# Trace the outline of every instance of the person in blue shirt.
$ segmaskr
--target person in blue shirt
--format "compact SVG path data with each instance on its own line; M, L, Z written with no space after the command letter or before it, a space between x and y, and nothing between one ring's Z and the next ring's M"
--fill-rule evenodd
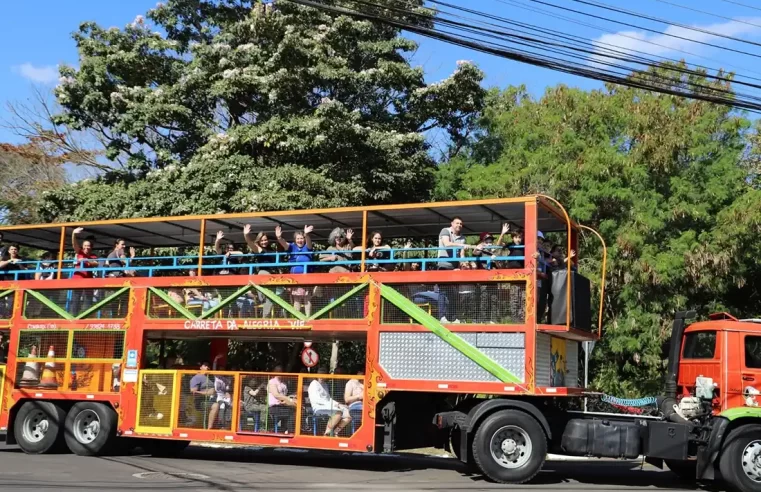
M290 274L301 274L312 270L306 263L313 261L312 256L312 242L309 234L313 231L313 226L305 225L303 231L296 231L294 234L294 239L292 243L288 243L282 236L282 227L277 226L275 230L276 238L283 250L289 254L288 262L294 264L290 269ZM306 316L311 316L311 301L312 293L310 288L300 287L296 287L291 289L292 304L296 310L300 310L303 304Z

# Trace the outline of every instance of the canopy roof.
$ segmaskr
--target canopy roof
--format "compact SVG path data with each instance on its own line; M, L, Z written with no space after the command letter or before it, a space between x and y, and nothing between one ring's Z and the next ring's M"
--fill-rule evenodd
M304 225L314 225L312 236L315 241L325 241L334 227L353 228L355 232L355 243L360 243L363 224L363 212L367 211L367 232L379 231L387 238L436 238L443 227L447 227L454 216L462 217L465 235L476 235L482 232L498 233L502 223L509 222L514 227L524 228L524 205L528 202L538 202L538 229L543 232L566 231L567 225L561 211L542 197L528 197L454 202L428 203L291 211L204 215L176 217L121 219L89 222L0 227L5 243L18 243L23 246L52 251L58 251L62 236L62 227L66 228L64 239L69 248L71 228L84 227L83 237L96 236L95 249L110 248L116 238L125 238L130 245L138 247L196 247L200 244L202 224L205 219L205 244L212 244L218 231L223 231L227 239L237 243L243 243L243 225L250 224L254 233L265 231L273 236L276 225L282 226L285 238L291 240L293 232L303 229Z

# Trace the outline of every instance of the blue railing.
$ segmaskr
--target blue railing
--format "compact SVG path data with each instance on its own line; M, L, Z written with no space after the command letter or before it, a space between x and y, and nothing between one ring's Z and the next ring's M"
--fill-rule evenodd
M351 255L353 259L336 261L318 261L294 262L288 261L289 253L283 252L272 252L256 254L224 255L204 255L202 259L202 269L217 274L222 270L234 270L239 274L254 274L261 270L269 270L273 273L288 273L291 267L300 266L304 267L304 273L314 273L327 270L336 266L343 266L350 270L359 270L362 264L361 251L321 251L298 253L305 256L338 255ZM90 272L96 277L120 276L129 271L137 272L138 276L153 277L162 272L177 272L177 276L185 274L189 271L198 269L199 255L187 256L157 256L111 259L110 263L119 262L124 266L106 266L107 258L85 259L80 260L66 259L62 261L61 278L71 278L75 272ZM388 259L375 259L365 258L364 265L371 270L373 266L414 264L419 263L421 271L436 269L440 263L458 264L463 263L480 263L483 269L492 269L496 262L523 262L525 257L516 255L504 256L500 255L476 257L472 256L458 257L457 254L463 251L459 248L401 248L379 250L388 254ZM45 275L58 274L58 261L34 260L15 263L13 269L7 267L0 271L0 279L11 280L31 280L37 272ZM408 257L409 253L421 255L434 252L435 257ZM449 250L452 257L437 257L440 250ZM99 262L99 267L83 267L86 262ZM511 245L506 249L515 250L523 250L524 246ZM255 260L263 257L271 258L275 261L265 262ZM503 246L484 249L497 250L504 250ZM156 265L145 265L152 262L163 263ZM236 259L231 263L230 258Z

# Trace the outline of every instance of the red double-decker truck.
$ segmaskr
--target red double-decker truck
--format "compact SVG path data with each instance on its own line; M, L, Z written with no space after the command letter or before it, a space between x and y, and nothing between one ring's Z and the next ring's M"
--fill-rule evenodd
M592 307L592 297L603 299L604 275L593 284L577 271L579 236L584 227L570 219L561 205L547 196L334 209L115 220L84 223L5 227L0 276L0 328L7 344L0 398L0 424L9 441L31 455L66 448L79 455L95 455L136 444L155 454L178 453L192 441L362 452L388 452L430 446L450 446L459 458L497 482L527 482L542 468L547 452L615 458L646 456L650 462L695 479L722 477L740 491L761 491L761 416L755 400L759 325L725 316L685 328L688 315L680 312L675 320L666 386L655 416L603 414L571 410L588 393L580 384L581 343L599 339L603 305ZM364 364L347 374L330 374L317 368L318 356L335 343L354 345L365 352ZM226 367L231 343L237 347L259 344L279 355L268 358ZM202 349L196 360L180 363L163 350L179 341ZM22 252L49 252L40 260L25 260ZM133 257L130 245L144 253Z

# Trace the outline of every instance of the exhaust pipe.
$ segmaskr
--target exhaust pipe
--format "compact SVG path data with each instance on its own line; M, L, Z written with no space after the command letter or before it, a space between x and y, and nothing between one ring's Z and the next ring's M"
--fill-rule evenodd
M668 358L667 373L664 388L664 396L658 399L658 408L667 420L674 422L689 423L677 413L674 408L677 403L676 399L677 391L678 371L682 348L682 341L687 320L695 318L696 314L694 311L680 311L675 314L672 329Z

